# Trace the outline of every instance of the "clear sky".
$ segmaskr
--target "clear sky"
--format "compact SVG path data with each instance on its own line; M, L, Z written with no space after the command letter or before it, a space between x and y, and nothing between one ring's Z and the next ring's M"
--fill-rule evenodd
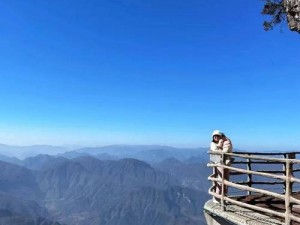
M97 146L109 144L155 144L179 146L202 147L209 145L211 132L215 129L221 129L233 140L234 146L241 149L270 150L276 149L300 150L299 138L300 134L300 89L300 35L291 31L284 25L266 33L261 25L266 18L260 14L263 2L259 0L232 0L228 1L180 0L71 0L1 0L0 6L0 143L21 145L38 144Z

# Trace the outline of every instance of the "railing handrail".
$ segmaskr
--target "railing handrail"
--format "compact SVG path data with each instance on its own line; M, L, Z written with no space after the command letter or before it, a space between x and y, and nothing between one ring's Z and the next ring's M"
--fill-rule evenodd
M236 152L231 153L215 151L210 151L207 153L217 155L233 156L246 159L253 159L260 160L273 161L286 163L288 161L295 163L300 164L300 160L296 159L288 159L276 158L264 157L250 156L251 154L247 152L243 154L239 153L238 155ZM294 154L296 153L287 153L283 154L277 154L283 156L289 154ZM275 153L271 155L276 155ZM300 151L299 153L296 154L299 154L300 154Z
M209 177L208 179L216 183L221 183L222 190L221 194L213 192L214 186L209 189L209 194L217 198L221 199L221 205L224 210L225 208L224 201L266 213L270 213L276 216L281 217L285 219L285 224L290 225L291 221L295 221L300 222L300 218L293 215L292 210L292 204L300 204L300 200L297 199L292 196L293 190L293 183L300 183L300 179L293 176L294 171L293 166L295 164L300 164L300 160L295 159L295 155L300 154L300 152L272 153L263 153L241 152L237 152L229 153L218 151L211 151L208 153L215 155L221 155L221 163L219 164L209 163L208 166L216 168L216 167L220 168L223 175L225 169L232 171L238 172L240 174L248 174L248 181L243 183L248 185L248 186L228 181L229 180L224 179L224 175L220 178L213 177L214 174ZM281 213L274 210L239 202L225 195L224 192L225 186L235 188L250 193L254 192L281 199L285 201L285 213ZM256 175L263 176L275 179L280 179L284 181L278 184L284 184L285 193L281 194L260 188L255 188L251 186L254 184L259 184L260 182L256 183L252 181L252 175ZM285 174L281 175L276 175L270 171L266 171L260 170L259 172L251 169L251 163L256 163L251 160L259 160L264 162L267 164L270 162L277 162L281 163L285 166L282 171ZM225 158L229 157L234 157L246 159L248 160L243 163L248 165L247 170L234 167L229 165L225 165ZM275 156L275 155L284 157L286 158L262 157L252 155L269 155ZM278 173L281 171L275 171Z
M240 154L244 154L259 155L279 155L294 154L300 154L300 151L284 152L250 152L234 151L234 153Z

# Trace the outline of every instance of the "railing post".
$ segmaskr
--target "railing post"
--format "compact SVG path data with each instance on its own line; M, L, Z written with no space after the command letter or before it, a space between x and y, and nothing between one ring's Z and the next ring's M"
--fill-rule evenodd
M293 159L295 158L295 154L285 154L286 161L285 166L285 188L285 211L286 209L285 216L285 225L291 225L292 223L291 219L292 205L290 202L290 198L292 194L292 185L291 178L293 170L293 163L291 163L289 159Z
M221 207L222 211L225 211L224 197L225 187L224 183L225 177L225 171L224 167L225 161L225 157L224 152L222 152L221 156L221 160L222 170L221 168L222 174L222 182L221 186L222 184L221 189Z
M252 187L252 174L248 174L247 179L248 187ZM247 160L247 169L248 171L252 170L251 165L251 160L249 157ZM250 191L248 191L247 194L250 195L253 193ZM248 156L250 156L249 153Z
M221 154L217 154L217 152L210 152L210 161L214 163L215 165L220 164L221 164L222 161L221 156L222 158ZM220 193L221 189L221 184L217 181L212 181L213 189L214 193L218 194L222 194ZM221 173L220 168L219 166L214 166L213 169L213 177L216 178L221 177ZM215 199L217 198L213 196L213 199Z

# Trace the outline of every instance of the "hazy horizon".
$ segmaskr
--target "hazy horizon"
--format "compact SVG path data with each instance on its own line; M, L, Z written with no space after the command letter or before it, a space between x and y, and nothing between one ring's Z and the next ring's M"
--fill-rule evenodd
M0 146L4 145L4 146L21 148L24 147L42 147L40 148L47 147L62 148L65 150L61 152L63 152L74 151L86 148L94 148L117 147L152 147L169 147L177 149L207 149L208 152L209 150L209 145L205 146L178 145L156 144L125 144L127 143L119 144L114 144L92 145L73 145L69 144L63 145L54 145L45 143L41 144L14 144L0 143ZM300 153L300 149L294 148L270 148L263 146L260 148L254 147L242 148L236 147L232 150L235 151L246 151L261 152L259 151L266 152L274 152L272 151L281 152L295 152L299 151ZM1 155L1 151L0 149L0 153ZM52 152L47 152L50 153Z

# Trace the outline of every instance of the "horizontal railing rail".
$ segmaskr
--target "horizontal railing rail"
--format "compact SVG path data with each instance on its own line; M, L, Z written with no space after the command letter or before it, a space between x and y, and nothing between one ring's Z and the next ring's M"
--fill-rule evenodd
M213 196L213 198L219 199L222 209L226 211L226 204L230 203L234 204L264 213L270 214L284 219L284 225L291 225L293 221L300 223L299 215L295 215L293 208L296 205L300 205L300 200L294 197L293 194L298 192L292 189L294 184L300 183L300 168L295 168L296 166L300 166L300 159L296 159L300 157L300 152L284 152L275 153L239 152L227 153L219 151L210 151L211 159L207 166L214 169L214 173L207 178L213 183L209 190L209 194ZM253 205L246 202L237 201L237 197L240 197L241 195L228 194L227 189L229 188L248 193L241 196L252 195L253 192L268 197L272 197L282 201L284 210L283 212L257 205ZM243 176L248 180L236 181L231 177L240 177ZM225 180L224 171L230 172L230 176L229 180ZM225 164L227 158L231 158L232 164ZM281 190L281 192L274 191L276 184L277 186L277 190ZM221 193L216 192L217 188L221 189ZM259 180L254 180L254 177L261 179ZM282 168L278 168L278 166L282 166ZM271 166L277 168L270 168Z

